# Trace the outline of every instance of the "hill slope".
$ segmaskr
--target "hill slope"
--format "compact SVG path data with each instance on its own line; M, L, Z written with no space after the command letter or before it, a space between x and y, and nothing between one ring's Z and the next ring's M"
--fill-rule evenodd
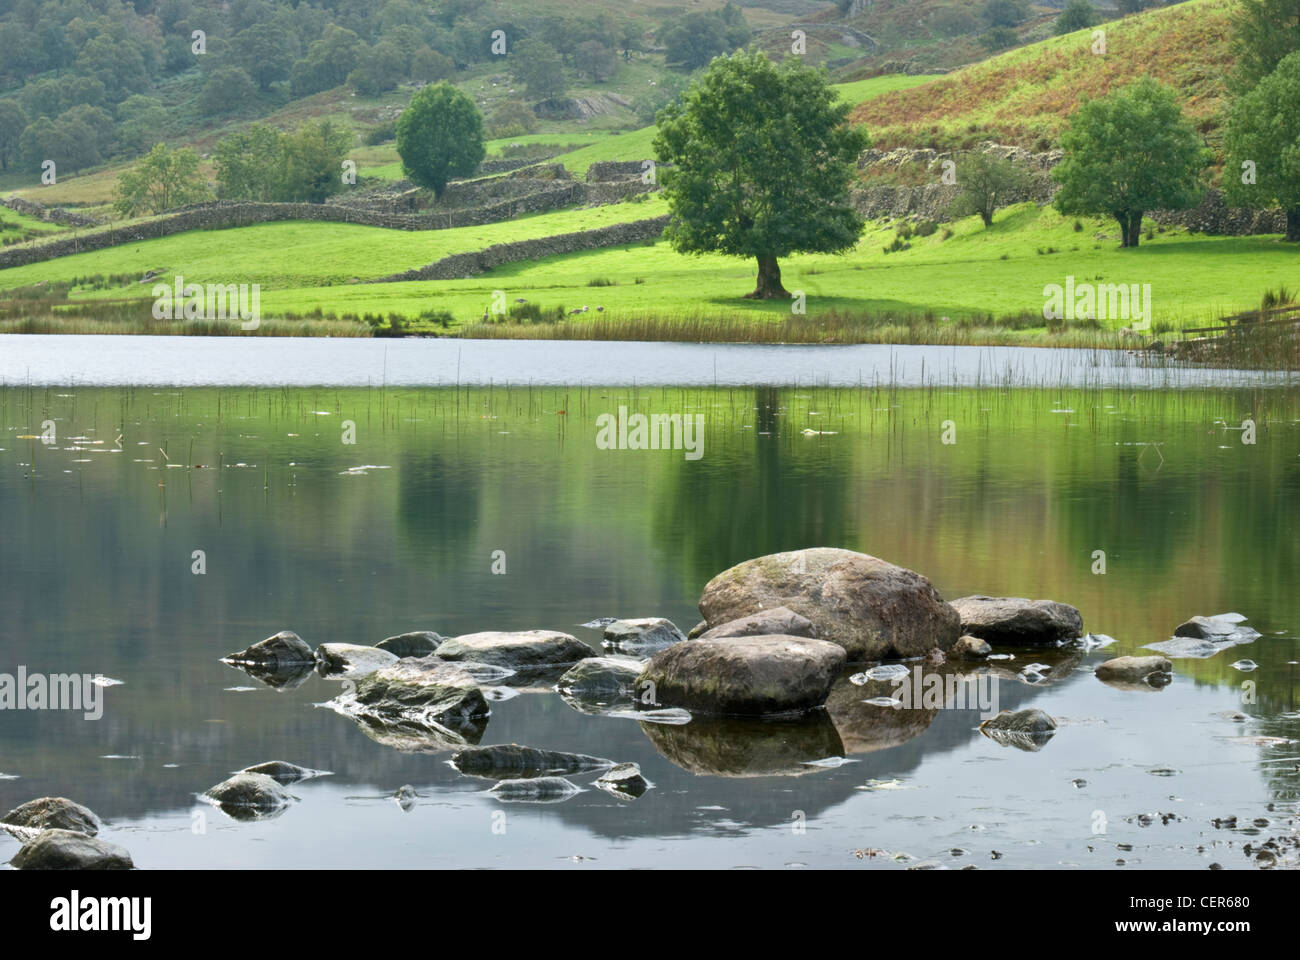
M1105 32L1106 54L1093 54L1091 30L1080 31L1014 50L959 70L919 87L884 95L858 107L852 119L868 126L876 147L927 146L943 149L967 148L988 139L1040 150L1052 147L1065 122L1083 97L1097 97L1146 75L1175 87L1185 110L1213 146L1216 142L1226 95L1225 77L1233 61L1227 45L1234 0L1191 0L1187 3L1097 25Z

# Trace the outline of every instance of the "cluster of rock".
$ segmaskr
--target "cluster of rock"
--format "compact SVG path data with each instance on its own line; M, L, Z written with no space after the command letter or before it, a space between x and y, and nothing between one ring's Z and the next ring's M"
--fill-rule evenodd
M10 811L0 821L0 827L24 844L11 861L12 867L22 870L104 870L133 869L134 865L129 853L122 847L100 839L97 835L104 825L99 817L86 807L62 797L46 797L29 801Z

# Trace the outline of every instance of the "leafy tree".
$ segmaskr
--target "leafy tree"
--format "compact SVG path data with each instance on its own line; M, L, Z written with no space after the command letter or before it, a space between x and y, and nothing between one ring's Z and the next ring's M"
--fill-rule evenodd
M157 139L158 131L167 125L169 118L169 114L162 101L136 93L117 106L119 141L124 150L134 153L145 152Z
M1123 247L1138 247L1143 213L1153 209L1184 209L1196 204L1201 196L1197 180L1210 159L1210 151L1204 147L1193 126L1184 117L1172 90L1147 76L1098 100L1086 98L1070 119L1068 128L1060 138L1066 157L1053 169L1053 177L1061 184L1053 203L1063 215L1110 215L1120 224Z
M283 179L280 199L292 202L322 203L326 198L342 189L342 162L355 139L351 132L326 119L305 123L294 133L283 138Z
M574 52L574 64L577 70L598 83L605 82L613 76L617 63L617 59L614 49L596 40L588 40L578 45Z
M636 23L626 22L619 31L618 47L625 61L630 61L632 52L638 52L643 49L642 30Z
M231 48L232 59L258 86L262 92L268 91L272 83L289 79L298 45L297 38L280 26L272 24L258 24L241 31L235 35Z
M542 40L526 39L515 45L509 57L511 71L518 80L525 84L528 96L539 100L561 96L567 87L560 58L554 47Z
M1300 242L1300 51L1288 55L1279 62L1275 70L1233 104L1225 136L1225 192L1231 201L1245 206L1262 207L1275 202L1285 210L1287 223L1286 241Z
M1053 29L1055 34L1062 35L1093 26L1097 21L1096 12L1089 0L1069 0L1062 12L1055 21Z
M413 80L425 83L436 82L451 77L455 71L455 63L451 58L441 53L426 47L415 52L412 56L411 61L410 74Z
M192 148L183 148L173 151L160 142L134 167L119 176L114 206L122 215L130 217L160 212L189 204L202 202L210 198L210 193L199 172L199 157Z
M515 100L507 100L498 105L494 110L489 122L489 130L494 138L521 136L535 131L538 125L536 115L525 103Z
M1015 30L1009 27L993 27L980 37L979 41L983 47L991 52L1003 50L1015 45L1019 39Z
M714 252L757 259L758 279L752 298L768 299L789 296L781 284L779 258L798 252L840 252L854 247L864 223L849 201L849 188L856 170L856 159L868 141L864 133L847 124L849 108L828 86L826 75L789 57L778 66L760 51L742 51L714 61L696 85L661 111L654 150L663 163L673 165L661 178L673 217L664 235L682 253Z
M1029 17L1030 10L1026 0L987 0L981 10L982 19L991 27L1013 27L1021 23Z
M420 89L397 120L397 148L407 177L440 197L450 179L470 176L476 172L485 155L482 117L472 99L446 81Z
M8 170L10 164L19 157L19 145L22 133L27 125L27 116L18 103L12 100L0 100L0 170Z
M1006 205L1009 199L1025 189L1029 181L1028 175L1018 166L1008 159L988 153L970 153L956 163L956 175L959 191L950 209L953 216L979 215L986 229L992 225L993 216L998 207Z
M203 115L208 116L237 111L253 101L256 96L256 87L247 73L240 67L228 65L219 67L210 74L204 84L198 100L198 108Z
M658 39L666 49L666 62L691 70L707 65L713 58L730 50L727 34L727 26L718 15L710 13L691 13L668 22L659 32Z
M1231 47L1236 62L1231 78L1235 90L1243 91L1252 87L1273 71L1283 58L1300 49L1300 0L1241 0L1233 17L1233 32Z
M279 199L283 173L284 134L273 128L262 124L253 124L220 140L214 151L218 198L223 199L258 201L270 201Z

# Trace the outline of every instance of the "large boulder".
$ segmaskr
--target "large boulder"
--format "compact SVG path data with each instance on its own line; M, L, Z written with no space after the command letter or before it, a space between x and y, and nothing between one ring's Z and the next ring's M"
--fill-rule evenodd
M481 632L454 637L444 641L438 648L437 657L446 661L470 661L498 665L521 671L574 663L596 655L592 648L571 635L555 631L531 630L511 632Z
M445 639L434 631L413 631L384 639L374 646L379 649L385 650L400 658L415 658L424 657L435 652Z
M782 606L812 621L820 639L841 645L851 662L922 656L935 647L947 650L960 636L960 619L924 576L872 556L837 548L811 548L748 560L715 576L705 587L698 605L710 628Z
M813 621L783 606L757 612L701 631L697 636L704 639L775 634L817 638L816 628Z
M602 646L623 652L648 655L686 639L685 635L669 620L662 618L636 618L616 620L606 625L603 632Z
M15 827L21 830L43 830L56 829L76 832L95 837L102 825L100 819L89 809L68 799L59 797L46 797L29 801L8 812L0 821L2 825Z
M651 690L656 704L687 709L693 714L752 716L801 713L823 705L846 658L843 648L827 641L780 635L686 641L669 647L652 658L637 680L637 690Z
M286 668L306 664L314 664L316 659L312 648L295 633L291 631L282 631L239 652L230 654L223 659L227 662L243 665L251 665L264 668Z
M131 870L134 865L129 853L122 847L76 831L60 829L47 829L42 831L25 845L11 861L13 867L20 870Z
M1082 619L1078 609L1066 604L1047 600L1030 600L1022 598L999 598L977 595L956 599L950 604L960 616L962 633L996 644L1020 645L1049 644L1079 638L1083 631Z

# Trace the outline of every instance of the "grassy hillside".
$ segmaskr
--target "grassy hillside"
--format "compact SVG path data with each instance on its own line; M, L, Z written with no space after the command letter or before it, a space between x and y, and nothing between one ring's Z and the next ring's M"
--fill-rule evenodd
M1097 96L1147 75L1174 86L1186 112L1214 144L1225 103L1225 76L1231 66L1229 18L1236 0L1192 0L1177 6L1158 9L1099 25L1106 32L1106 54L1093 55L1091 30L1080 31L1009 52L962 69L914 89L895 92L866 102L854 112L854 120L867 125L877 146L931 146L948 149L970 146L987 139L1041 150L1053 145L1066 120L1084 96Z

